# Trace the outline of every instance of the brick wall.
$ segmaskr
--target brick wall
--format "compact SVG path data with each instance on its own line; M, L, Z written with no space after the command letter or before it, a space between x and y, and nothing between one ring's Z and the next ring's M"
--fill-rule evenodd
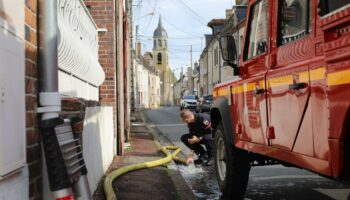
M26 123L27 145L27 160L29 171L29 198L32 200L42 199L42 168L40 139L40 135L39 131L37 127L37 117L36 110L38 99L37 100L38 86L38 79L37 50L37 0L26 0L25 3L25 73L25 81L26 103Z
M114 5L116 0L84 0L84 1L90 12L98 28L106 28L108 32L99 32L99 61L105 73L105 79L104 83L100 87L100 102L104 105L113 107L113 111L114 131L116 135L116 104L117 100L116 91L116 56L115 23L115 12Z

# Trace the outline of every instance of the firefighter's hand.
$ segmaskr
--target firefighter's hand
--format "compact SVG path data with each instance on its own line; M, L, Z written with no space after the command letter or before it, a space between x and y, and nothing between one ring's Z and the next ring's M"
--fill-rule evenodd
M192 157L188 157L190 158L187 158L186 163L187 165L192 164L194 163L194 159Z
M188 139L189 144L193 144L197 143L201 141L198 137L194 136L190 139Z

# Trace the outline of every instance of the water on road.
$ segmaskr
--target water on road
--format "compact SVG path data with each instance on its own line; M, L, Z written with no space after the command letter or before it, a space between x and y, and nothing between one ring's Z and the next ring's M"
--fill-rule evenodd
M317 175L308 171L290 167L285 167L281 165L272 165L274 166L253 167L250 173L248 186L244 200L322 200L349 200L350 186L346 184L337 182ZM145 110L144 114L148 122L153 124L159 131L161 135L174 145L182 147L185 156L191 152L180 140L181 135L188 132L186 124L182 123L179 117L179 107L163 107L163 108L151 110ZM197 198L201 200L209 200L220 199L221 193L217 183L214 169L205 167L196 166L174 166L182 175Z

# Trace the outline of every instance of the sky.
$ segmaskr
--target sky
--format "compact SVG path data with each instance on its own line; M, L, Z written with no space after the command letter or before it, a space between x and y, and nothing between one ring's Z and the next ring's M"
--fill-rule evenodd
M207 25L210 20L214 18L225 18L226 16L225 10L231 8L235 4L235 0L133 0L134 39L136 36L135 26L139 25L139 32L138 37L142 44L142 52L148 51L152 53L153 43L153 31L158 27L159 16L161 16L163 26L166 30L168 35L169 61L170 67L173 71L178 79L180 75L181 69L186 72L191 63L190 48L192 44L192 63L198 62L201 52L205 45L204 34L211 34L211 29ZM149 13L155 13L152 15Z

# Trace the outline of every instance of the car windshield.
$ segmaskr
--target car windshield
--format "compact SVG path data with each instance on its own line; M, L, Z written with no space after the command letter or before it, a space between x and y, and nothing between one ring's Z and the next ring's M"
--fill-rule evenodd
M183 99L196 100L197 99L196 96L192 95L187 95L183 97L185 98Z
M213 96L211 95L206 96L202 97L206 100L213 100Z

